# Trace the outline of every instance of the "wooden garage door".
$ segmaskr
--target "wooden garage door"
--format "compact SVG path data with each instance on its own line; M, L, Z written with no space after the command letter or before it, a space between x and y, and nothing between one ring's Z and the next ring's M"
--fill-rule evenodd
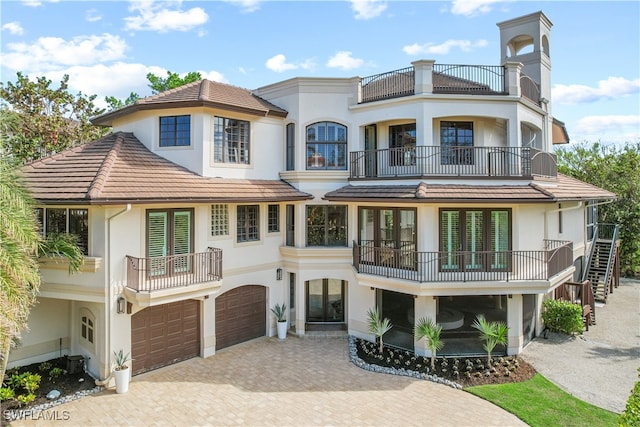
M133 375L138 374L197 356L200 351L200 303L196 300L186 300L147 308L133 315L131 321L132 339Z
M247 285L229 291L216 298L216 319L215 323L216 331L216 349L220 349L265 335L266 331L266 288L258 285Z

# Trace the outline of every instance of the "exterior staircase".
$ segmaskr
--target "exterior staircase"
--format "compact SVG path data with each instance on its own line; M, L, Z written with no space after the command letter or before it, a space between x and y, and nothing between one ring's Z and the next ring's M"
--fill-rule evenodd
M608 294L613 291L614 283L617 288L619 277L619 263L618 256L619 250L618 229L618 225L612 224L600 224L596 229L590 253L587 262L588 266L583 275L583 281L588 280L592 287L595 300L606 303Z

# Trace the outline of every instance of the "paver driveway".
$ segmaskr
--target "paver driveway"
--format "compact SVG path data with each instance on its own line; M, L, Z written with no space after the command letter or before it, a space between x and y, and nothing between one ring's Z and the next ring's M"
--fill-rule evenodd
M289 336L284 342L273 338L263 338L226 349L207 359L197 358L134 377L127 394L117 394L113 391L107 391L52 408L58 417L67 420L47 421L20 420L12 425L101 426L163 425L188 426L194 425L291 426L331 425L336 426L445 426L526 425L514 416L491 404L462 391L427 381L364 371L349 362L347 341L343 339L305 339Z

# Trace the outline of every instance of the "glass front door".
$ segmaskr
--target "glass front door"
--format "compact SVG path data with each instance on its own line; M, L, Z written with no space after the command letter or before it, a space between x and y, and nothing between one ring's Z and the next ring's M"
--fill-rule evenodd
M336 279L317 279L308 281L306 287L307 293L306 297L307 307L307 323L344 323L344 281Z

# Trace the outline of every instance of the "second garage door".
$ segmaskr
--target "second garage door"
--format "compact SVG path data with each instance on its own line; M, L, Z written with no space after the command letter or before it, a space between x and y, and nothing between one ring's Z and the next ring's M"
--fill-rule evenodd
M132 342L133 374L138 374L187 359L198 356L200 351L200 303L196 300L187 300L146 308L132 316L131 324Z
M216 298L215 326L216 330L216 350L266 335L266 288L258 285L247 285L236 288L225 293Z

